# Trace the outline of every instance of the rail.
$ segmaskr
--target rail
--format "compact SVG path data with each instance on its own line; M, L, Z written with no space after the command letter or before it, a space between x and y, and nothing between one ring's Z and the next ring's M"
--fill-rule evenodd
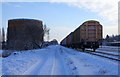
M105 58L116 61L120 62L119 55L110 54L110 53L98 52L94 52L90 50L86 50L86 51L83 52L86 53L90 53L88 54L94 55ZM118 59L111 57L103 55L105 54L115 56L119 57L118 58ZM97 54L98 53L100 54ZM101 55L101 53L102 53L102 54Z

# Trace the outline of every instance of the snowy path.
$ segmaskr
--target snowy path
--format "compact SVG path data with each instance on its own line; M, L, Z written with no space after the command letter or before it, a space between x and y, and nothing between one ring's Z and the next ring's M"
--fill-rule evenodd
M20 53L22 52L18 52L16 55L12 54L12 55L8 57L3 59L2 74L5 75L117 75L118 73L118 64L116 63L110 62L112 61L102 59L99 57L94 56L86 53L76 51L76 50L71 49L67 48L57 45L53 46L50 46L46 48L42 49L27 51Z
M63 74L64 76L65 72L63 70L62 66L63 67L62 65L61 67L61 62L58 56L59 54L58 55L59 51L57 50L53 50L55 51L50 51L50 53L44 56L43 56L42 60L40 57L40 61L36 62L32 67L31 65L31 68L26 71L25 72L23 75L62 75Z
M26 71L25 71L23 75L38 75L39 71L43 66L47 58L46 59L43 55L40 59L39 57L39 61L34 64ZM48 57L47 55L49 54L45 55Z

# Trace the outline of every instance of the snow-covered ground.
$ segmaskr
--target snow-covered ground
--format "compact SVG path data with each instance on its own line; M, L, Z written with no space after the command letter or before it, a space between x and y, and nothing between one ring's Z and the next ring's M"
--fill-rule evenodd
M71 49L63 47L59 45L51 45L51 46L41 49L25 51L23 52L15 52L13 53L8 57L2 59L2 74L5 75L118 75L118 63L110 60L99 57L94 56L86 53L76 51L76 50Z
M118 52L118 51L120 48L120 47L114 46L103 46L97 49L98 50L102 50L112 52Z
M0 76L2 76L2 57L1 59L2 55L2 50L0 50Z
M98 52L102 52L115 55L119 55L119 56L114 56L115 58L119 58L119 57L120 55L120 50L119 52L120 47L110 46L103 46L99 48L95 51Z
M90 52L92 53L104 56L116 59L119 59L120 54L119 49L120 47L110 46L103 46L101 47L100 45L100 48L96 49L96 52ZM94 51L91 49L85 49L87 50Z

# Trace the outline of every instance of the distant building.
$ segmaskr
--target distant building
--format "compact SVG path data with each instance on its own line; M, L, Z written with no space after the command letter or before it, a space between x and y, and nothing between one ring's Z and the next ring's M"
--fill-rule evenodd
M43 25L42 21L38 20L30 19L12 19L8 21L7 36L7 49L12 50L26 50L40 48L41 46L41 44L43 40L43 36L44 34L43 29Z
M49 43L52 45L57 45L58 43L59 42L55 39L54 39Z

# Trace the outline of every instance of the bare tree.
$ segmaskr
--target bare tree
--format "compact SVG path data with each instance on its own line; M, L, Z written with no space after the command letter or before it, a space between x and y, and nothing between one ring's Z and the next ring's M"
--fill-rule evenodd
M3 27L2 30L2 41L5 41L5 32Z
M2 49L5 49L5 32L3 27L2 30Z
M50 37L49 32L50 30L51 29L47 27L45 23L43 30L44 30L44 38L46 36L47 37L47 41L49 41Z

